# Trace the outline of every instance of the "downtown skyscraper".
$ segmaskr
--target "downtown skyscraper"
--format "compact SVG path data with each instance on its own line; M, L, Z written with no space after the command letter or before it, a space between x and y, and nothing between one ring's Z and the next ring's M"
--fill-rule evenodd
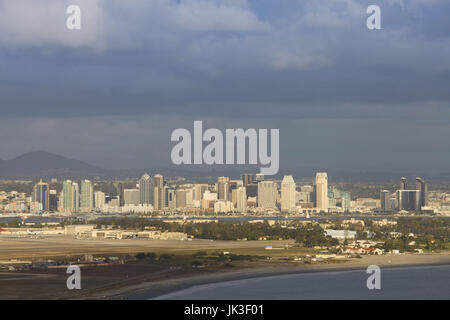
M80 209L85 212L88 212L94 209L94 188L92 182L88 180L82 180L81 183L81 192L80 205Z
M67 180L63 182L63 187L61 199L62 201L62 208L64 212L77 212L79 208L79 188L77 183L70 180Z
M281 183L281 211L284 212L294 212L296 209L296 185L294 180L292 176L290 175L285 175Z
M387 190L382 190L380 194L380 199L381 209L383 212L387 212L391 211L390 194L391 193Z
M230 189L230 181L228 177L219 177L218 180L217 185L218 199L221 200L230 200L230 193L229 195Z
M40 182L35 185L34 188L32 198L33 198L33 202L38 203L39 207L40 207L40 211L48 211L50 207L50 190L49 184L44 182L41 179Z
M315 186L316 202L316 208L320 210L321 211L328 212L328 182L327 173L325 172L319 172L317 173L316 174Z
M267 208L275 208L276 206L277 194L278 193L277 188L277 183L273 181L262 181L258 183L258 194L257 199L258 203L258 207Z
M408 189L407 179L402 176L400 184L400 190L396 190L397 208L398 210L411 211L422 211L422 207L428 206L428 190L427 185L423 179L419 177L416 178L416 189Z
M247 202L246 187L238 187L236 190L236 198L237 196L236 203L237 201L236 209L240 212L245 212L247 209Z
M165 196L164 183L164 179L162 175L158 174L153 177L153 202L154 210L162 210L165 206Z
M150 175L146 174L144 174L139 181L139 188L140 198L139 202L141 205L145 205L152 204L153 202L153 190L152 181Z
M419 190L420 192L420 207L428 206L428 189L427 185L423 179L419 177L417 177L416 180L416 190Z

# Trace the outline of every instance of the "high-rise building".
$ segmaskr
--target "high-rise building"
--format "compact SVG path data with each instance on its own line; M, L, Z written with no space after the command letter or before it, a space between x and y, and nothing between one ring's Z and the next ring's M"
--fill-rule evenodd
M77 183L70 180L67 180L63 182L62 196L62 209L66 212L77 212L79 208L79 188Z
M312 193L308 192L297 191L296 194L296 202L309 203L311 202L311 194Z
M420 207L421 193L419 190L397 190L396 194L398 206L398 210L413 211L420 211Z
M231 201L235 207L237 204L237 190L238 188L243 186L243 184L242 180L230 180L229 183L229 192L231 195Z
M231 201L236 208L237 206L237 189L232 189L231 192Z
M111 207L120 207L120 196L116 195L117 196L106 196L105 198L105 202L106 206Z
M341 192L340 197L341 195L341 205L343 212L349 212L350 208L350 204L351 200L350 193L346 192Z
M218 200L218 196L217 193L213 193L208 190L204 193L204 200L211 201L216 201Z
M247 184L249 185L245 186L246 188L247 197L257 197L258 193L258 184Z
M124 202L123 200L124 205L139 205L139 189L125 189L123 190Z
M164 208L165 204L164 180L163 176L159 174L158 174L154 176L153 180L154 192L153 191L154 198L153 202L154 208L154 210L161 210Z
M71 211L72 209L73 204L72 193L72 182L71 180L67 180L63 182L62 189L60 196L60 204L61 210L66 211Z
M100 209L104 207L105 206L105 202L106 196L105 198L105 193L101 191L95 191L95 196L94 194L95 200L95 208Z
M49 211L53 211L54 212L58 210L58 200L57 191L55 190L50 190L49 199Z
M391 205L390 196L390 192L387 190L382 190L380 194L380 197L381 209L383 212L387 212L391 211Z
M337 203L337 197L333 190L332 190L328 192L328 208L336 207Z
M217 186L218 196L219 200L230 200L230 189L229 178L227 177L219 177L218 180Z
M187 207L187 190L185 189L177 189L176 192L176 207L179 208L183 208Z
M402 177L400 183L400 190L407 190L408 188L407 179L406 177Z
M268 208L272 208L276 207L277 194L278 192L277 187L277 183L273 181L262 181L258 183L258 195L257 197L258 207Z
M300 190L296 194L296 199L298 205L299 203L302 208L313 208L314 206L314 187L311 185L302 185L304 186L300 186Z
M323 172L317 172L316 175L315 185L316 207L321 211L328 212L328 182L327 173Z
M194 186L195 192L194 196L194 200L199 201L200 201L203 199L203 195L206 190L208 190L208 184L195 184Z
M124 195L124 187L123 183L119 182L117 184L116 182L117 196L119 196L119 202L120 206L124 206L125 202Z
M79 184L77 182L73 182L73 186L72 188L74 203L75 212L79 212L80 200Z
M33 195L33 202L37 203L40 208L40 211L49 211L50 205L50 189L49 184L42 181L42 178L39 183L38 183L34 186Z
M153 202L153 192L152 181L150 175L146 174L144 174L139 181L140 203L140 204L145 205L154 203Z
M244 187L238 187L236 190L236 200L237 204L236 207L239 212L245 212L247 209L247 201L246 188Z
M174 209L177 207L176 202L176 193L175 189L174 189L167 187L165 189L165 207L169 208L170 209Z
M243 184L242 180L230 180L229 183L229 190L231 191L243 186Z
M241 174L241 179L243 182L243 186L245 186L245 187L250 184L255 184L255 174L245 173L246 174Z
M193 207L194 207L194 196L195 190L192 186L188 185L190 186L186 186L186 207L190 208Z
M420 207L428 206L428 189L427 185L423 179L419 177L417 177L416 180L416 190L419 190L420 192Z
M296 184L291 175L285 175L281 183L281 211L284 212L292 212L296 210Z
M92 182L88 180L84 180L82 181L81 182L81 196L80 207L82 211L87 212L88 212L94 209L94 190Z

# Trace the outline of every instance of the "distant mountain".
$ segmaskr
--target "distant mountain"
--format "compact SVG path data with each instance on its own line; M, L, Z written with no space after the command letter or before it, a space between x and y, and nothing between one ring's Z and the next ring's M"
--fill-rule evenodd
M201 181L215 181L218 176L227 176L233 179L238 179L241 173L259 173L259 166L233 165L208 166L204 165L197 166L193 165L180 166L170 165L164 168L131 169L115 170L106 170L79 160L73 159L43 151L33 151L9 160L0 160L0 180L37 180L41 178L47 180L52 178L77 180L86 179L111 179L124 180L131 179L136 180L146 172L153 176L158 173L169 179L179 177ZM366 172L348 172L329 170L318 168L297 167L287 170L283 169L275 176L270 177L270 179L282 179L284 174L292 174L296 180L303 180L312 182L317 171L327 171L330 182L388 182L397 183L401 176L410 177L412 182L416 176L420 176L428 182L433 182L437 183L450 181L450 173L420 173Z
M237 178L241 172L249 172L244 166L240 172L236 165L229 167L225 166L219 169L208 166L180 166L170 165L165 168L130 169L116 170L108 170L95 166L89 164L79 160L73 159L43 151L30 152L9 160L0 160L0 179L7 180L36 180L41 178L47 180L52 178L80 180L81 179L137 179L145 173L153 175L158 173L163 175L168 178L178 177L193 178L200 178L215 177L224 175ZM252 168L251 172L257 172L256 168Z
M71 159L44 151L34 151L22 155L13 159L7 160L0 160L0 179L27 179L50 178L84 178L103 177L107 175L107 171L103 169L75 159Z

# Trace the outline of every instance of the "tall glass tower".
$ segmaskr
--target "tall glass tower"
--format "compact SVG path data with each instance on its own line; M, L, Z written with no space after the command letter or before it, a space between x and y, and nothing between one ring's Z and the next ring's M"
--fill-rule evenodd
M49 207L50 203L49 196L50 192L49 188L49 184L42 181L42 179L41 178L40 182L35 185L33 193L33 202L39 203L41 211L49 211Z

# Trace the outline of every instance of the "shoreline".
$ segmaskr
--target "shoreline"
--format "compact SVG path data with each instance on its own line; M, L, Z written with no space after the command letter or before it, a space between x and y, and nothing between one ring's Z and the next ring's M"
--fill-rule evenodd
M270 266L250 268L242 268L223 272L223 270L194 276L190 275L161 281L149 282L145 282L140 284L126 285L120 288L113 289L102 292L75 297L72 299L96 299L129 300L154 299L171 293L201 285L231 281L295 274L306 273L334 272L360 270L366 268L370 265L377 265L383 268L404 268L446 265L450 265L450 252L442 253L414 255L395 255L373 256L365 256L360 259L356 258L351 258L347 261L339 263L318 264L291 266L274 265Z

